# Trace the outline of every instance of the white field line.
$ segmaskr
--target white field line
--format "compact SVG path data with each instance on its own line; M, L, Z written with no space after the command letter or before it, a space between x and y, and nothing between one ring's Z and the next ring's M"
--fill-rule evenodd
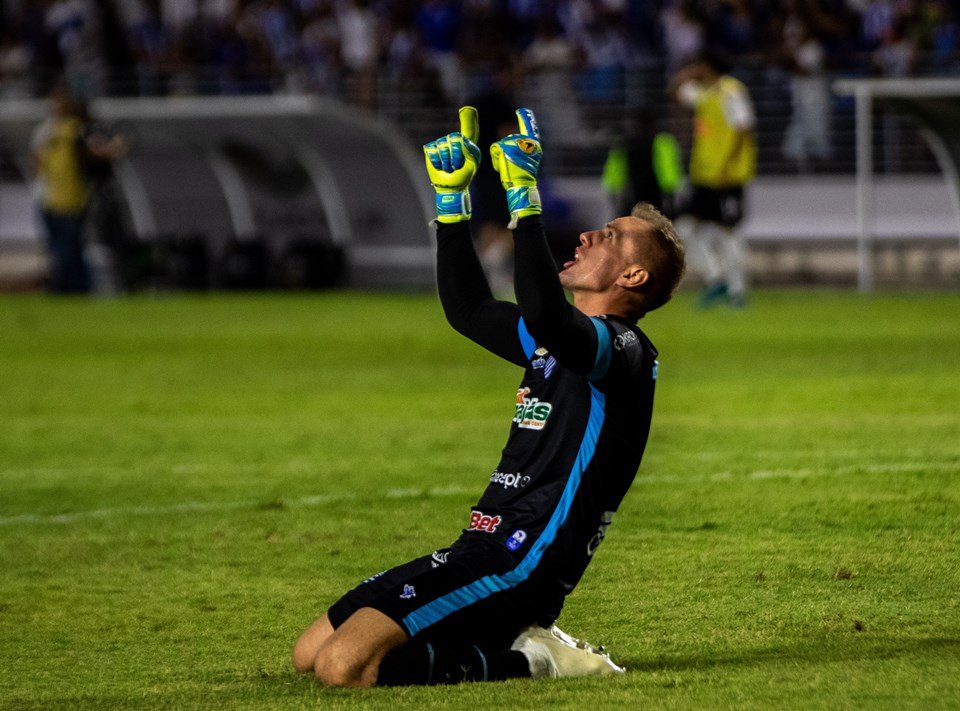
M901 449L885 452L872 449L848 448L850 449L813 449L753 450L736 454L747 459L759 460L770 459L780 460L811 459L826 460L848 458L887 458L896 457L921 458L934 454L938 457L960 457L960 450L948 450L938 449L935 453L919 449ZM655 452L645 457L643 461L658 460L674 460L680 458L688 458L703 461L714 461L720 459L728 459L731 455L729 450L699 450L682 452Z
M960 473L960 461L925 461L833 466L827 465L820 467L762 469L739 473L727 471L716 472L705 475L640 475L635 478L636 483L657 484L663 483L698 484L708 482L725 482L737 478L756 480L787 479L802 479L814 477L841 476L852 474L892 474L923 471L955 471Z
M158 506L133 506L98 509L59 514L24 514L0 518L0 526L14 526L22 524L63 524L86 520L98 520L132 516L154 516L168 514L200 512L215 512L247 509L254 510L271 509L273 501L248 499L228 502L187 502ZM476 488L450 485L441 487L419 488L400 488L388 489L375 495L390 499L413 499L427 497L442 497L459 496L474 492L479 493ZM320 506L347 501L354 501L373 496L348 491L307 496L292 499L281 499L276 502L286 508L303 508Z
M727 471L715 472L705 475L638 475L634 481L638 484L699 484L709 482L724 482L742 478L759 481L777 479L803 479L812 477L839 476L851 474L891 474L922 471L960 471L960 461L925 461L920 461L851 465L795 468L760 469L741 473ZM188 502L159 506L135 506L106 508L59 514L22 514L0 518L0 527L24 524L63 524L86 520L106 519L129 516L152 516L181 513L270 509L272 501L249 499L229 502ZM363 494L353 491L346 491L279 500L283 507L294 508L316 507L346 501L355 501L374 496L389 499L413 499L425 497L461 496L469 493L480 494L480 487L466 487L454 484L440 487L422 488L413 487L388 489L378 493Z

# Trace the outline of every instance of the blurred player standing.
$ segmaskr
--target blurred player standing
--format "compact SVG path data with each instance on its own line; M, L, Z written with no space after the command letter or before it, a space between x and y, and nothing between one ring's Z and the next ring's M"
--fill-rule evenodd
M700 299L701 306L708 306L726 297L732 306L745 306L745 251L742 238L736 230L744 215L744 187L754 179L756 172L755 114L747 88L738 80L724 73L726 69L722 60L706 53L677 74L673 83L678 101L694 111L694 130L689 172L692 192L687 210L697 223L689 243L692 262L702 271L707 285Z
M427 172L436 191L438 292L446 317L456 330L490 352L522 368L510 432L500 460L459 538L451 546L370 577L344 596L300 636L293 651L294 667L332 686L434 684L526 677L579 676L623 672L604 655L562 633L552 625L598 549L637 471L646 444L658 370L657 351L635 322L668 301L683 274L684 250L669 220L645 203L599 229L582 233L574 256L558 270L547 245L537 181L542 152L536 120L528 109L516 110L520 131L495 142L489 149L493 166L506 193L514 244L516 304L494 299L471 240L469 186L480 163L478 116L474 107L460 109L461 130L424 145ZM573 305L564 297L564 287L573 293Z

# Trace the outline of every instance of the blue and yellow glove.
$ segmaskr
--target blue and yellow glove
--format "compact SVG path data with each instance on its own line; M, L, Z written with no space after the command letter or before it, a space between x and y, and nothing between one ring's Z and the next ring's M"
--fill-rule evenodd
M437 222L452 223L470 219L471 209L469 186L478 168L482 154L476 143L479 132L478 114L474 107L466 106L459 109L460 130L423 145L427 172L436 193Z
M521 133L510 135L491 145L490 150L493 166L499 174L501 183L505 189L511 220L508 227L513 230L520 218L541 213L541 201L537 186L537 175L542 157L542 150L539 131L533 112L526 108L519 108L516 112Z

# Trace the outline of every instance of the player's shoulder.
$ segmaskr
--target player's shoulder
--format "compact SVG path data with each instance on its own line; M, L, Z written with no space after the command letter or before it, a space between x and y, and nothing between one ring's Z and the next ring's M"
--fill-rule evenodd
M650 366L656 359L659 351L642 330L634 323L614 315L604 315L597 318L610 333L610 341L609 345L611 359L619 361L630 370L642 369L645 365Z

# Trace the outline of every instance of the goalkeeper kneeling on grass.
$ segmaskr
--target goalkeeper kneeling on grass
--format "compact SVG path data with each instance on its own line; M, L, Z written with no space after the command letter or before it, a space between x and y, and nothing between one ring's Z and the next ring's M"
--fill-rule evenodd
M598 229L583 233L572 258L558 271L545 240L536 179L542 155L537 122L529 109L518 109L519 132L492 144L489 154L506 192L514 238L516 304L493 299L470 237L469 185L481 162L476 109L460 109L461 130L425 145L427 173L436 190L439 294L447 318L455 329L484 348L524 369L515 397L515 412L502 457L461 536L450 547L377 574L346 594L301 635L292 652L295 669L314 672L321 683L332 686L439 684L524 677L580 676L623 672L606 654L566 635L553 625L602 540L637 471L648 435L658 368L657 351L635 322L669 300L684 270L684 249L669 220L645 203ZM564 297L564 287L573 293L573 306Z

